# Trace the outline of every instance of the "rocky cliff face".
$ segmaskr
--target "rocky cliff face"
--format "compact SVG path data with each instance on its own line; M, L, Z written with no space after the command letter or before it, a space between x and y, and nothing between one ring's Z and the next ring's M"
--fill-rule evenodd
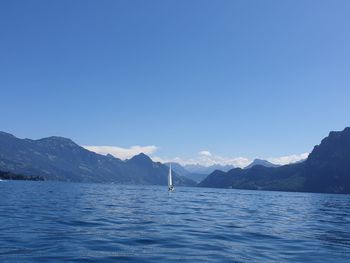
M350 193L350 128L346 128L340 132L330 132L329 136L323 139L320 145L314 147L305 164L305 175L306 179L305 188L307 191L318 192L341 193Z
M227 172L227 173L216 171L211 174L199 184L199 186L248 189L274 190L289 191L301 191L331 193L350 193L350 128L346 128L342 131L338 132L330 132L329 136L323 139L320 145L316 146L311 153L306 161L301 163L276 167L270 167L256 166L246 169L234 169Z

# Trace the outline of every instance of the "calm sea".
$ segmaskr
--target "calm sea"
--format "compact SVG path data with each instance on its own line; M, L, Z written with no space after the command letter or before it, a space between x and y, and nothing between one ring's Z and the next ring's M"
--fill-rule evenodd
M136 262L350 262L350 195L344 195L274 192L177 187L176 192L169 194L166 187L154 186L123 186L119 185L40 182L5 181L0 183L0 262L77 261Z

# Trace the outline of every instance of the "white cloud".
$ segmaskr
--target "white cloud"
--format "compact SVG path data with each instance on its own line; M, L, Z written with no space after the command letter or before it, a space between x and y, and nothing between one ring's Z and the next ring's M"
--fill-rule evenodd
M209 151L205 150L201 151L200 150L199 155L205 156L209 156L208 157L212 155Z
M296 154L285 156L274 158L268 158L267 160L275 164L283 165L297 162L305 159L308 157L309 153L303 153L298 155Z
M157 149L157 147L153 145L149 145L151 146L133 146L129 148L125 148L114 146L83 146L85 149L101 154L105 155L110 154L114 156L123 160L128 159L138 154L143 153L149 155L154 153Z

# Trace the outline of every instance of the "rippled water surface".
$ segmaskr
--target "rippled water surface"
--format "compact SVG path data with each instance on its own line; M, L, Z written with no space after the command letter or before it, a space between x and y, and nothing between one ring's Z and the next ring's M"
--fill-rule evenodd
M350 262L350 196L321 194L273 192L178 187L174 193L168 194L166 187L154 186L131 186L46 182L29 182L8 181L0 183L0 262L72 261L104 261L119 262L123 261L146 262L175 262L180 260L190 262L314 262Z

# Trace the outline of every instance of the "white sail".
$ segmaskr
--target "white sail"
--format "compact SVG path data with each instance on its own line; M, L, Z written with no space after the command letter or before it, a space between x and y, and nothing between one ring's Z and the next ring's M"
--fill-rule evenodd
M174 189L173 183L172 180L172 174L171 163L169 168L168 183L168 187L169 191L173 191Z
M172 185L172 173L171 166L170 164L168 179L168 187L170 188Z

